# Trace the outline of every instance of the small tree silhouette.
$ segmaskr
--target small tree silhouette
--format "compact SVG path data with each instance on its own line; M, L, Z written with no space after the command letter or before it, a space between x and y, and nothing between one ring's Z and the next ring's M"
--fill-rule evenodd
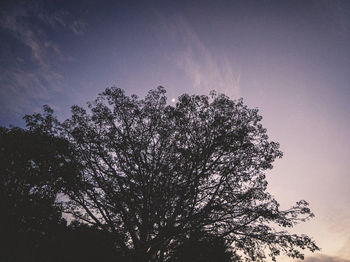
M0 208L1 212L0 221L0 261L23 262L44 262L48 261L52 262L107 261L124 261L123 255L115 248L113 236L96 228L74 221L68 226L62 216L62 210L58 194L66 190L67 183L74 184L71 179L78 176L77 167L71 160L73 159L69 145L66 140L56 137L46 132L32 132L18 128L10 128L0 127Z
M7 129L1 126L0 131L0 206L1 213L0 220L0 237L2 245L0 247L0 261L41 261L39 258L43 252L41 249L45 242L49 242L53 236L57 231L65 228L65 222L61 217L61 209L56 200L57 195L62 187L60 184L62 174L69 174L73 168L71 163L65 161L69 155L68 142L57 137L49 136L41 133L31 132L18 128Z
M181 95L175 107L166 103L165 89L161 87L150 92L143 100L134 95L129 97L119 88L108 88L94 102L89 104L90 113L78 106L72 106L72 117L61 123L54 117L51 109L46 108L44 116L39 114L25 117L30 131L47 133L69 141L74 157L72 161L80 163L81 173L66 183L65 192L69 200L65 205L65 212L72 214L78 219L112 234L118 247L127 255L138 261L168 261L175 250L181 250L180 246L186 249L183 240L194 232L203 232L232 246L232 253L255 260L264 260L266 252L273 259L282 253L293 258L303 258L300 249L318 250L316 244L306 235L289 234L285 229L313 216L306 201L300 201L288 210L280 210L277 202L266 190L267 184L264 172L272 167L272 162L282 155L278 143L269 141L257 109L249 109L241 100L233 101L224 95L213 92L209 96ZM203 240L199 240L198 245L210 244Z

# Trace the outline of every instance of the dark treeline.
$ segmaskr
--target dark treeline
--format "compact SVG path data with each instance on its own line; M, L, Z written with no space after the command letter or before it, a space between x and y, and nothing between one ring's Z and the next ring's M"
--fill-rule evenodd
M0 127L0 231L1 244L0 261L16 262L73 261L135 261L180 262L241 261L245 259L264 261L268 255L273 259L282 254L295 258L303 258L302 249L318 250L316 244L306 235L289 234L286 229L313 216L306 201L300 201L288 210L280 210L277 202L266 190L267 186L264 171L272 168L274 159L282 156L278 143L269 141L257 110L247 108L241 100L233 101L224 95L198 96L182 95L175 107L167 105L164 88L149 91L145 99L127 95L119 88L109 88L94 102L89 104L90 113L77 106L72 107L72 117L63 122L58 121L49 107L44 107L44 113L25 116L27 129Z
M33 132L19 128L10 128L0 127L0 143L1 147L0 156L1 161L0 192L0 208L1 212L0 221L1 228L0 235L1 240L0 261L15 262L74 262L119 261L124 262L138 261L136 256L124 253L116 247L113 235L98 228L74 219L69 223L62 217L62 201L64 189L70 181L67 177L64 182L62 177L76 173L78 166L68 161L71 157L67 141L39 132ZM177 262L184 261L231 261L232 255L225 243L221 240L201 232L197 232L187 239L183 239L183 244L173 252L171 261Z
M57 200L64 186L62 182L62 174L71 174L77 168L63 159L69 155L68 147L66 142L51 136L16 128L0 128L0 143L1 147L0 156L1 161L0 192L0 207L1 243L0 261L16 262L39 261L114 261L120 255L115 248L110 236L94 227L74 221L68 226L66 221L62 216L62 207Z

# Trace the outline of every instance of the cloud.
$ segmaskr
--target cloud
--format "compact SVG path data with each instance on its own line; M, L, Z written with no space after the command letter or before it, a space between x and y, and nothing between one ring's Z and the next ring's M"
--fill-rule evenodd
M69 28L77 35L83 35L85 31L86 27L86 23L83 22L78 20L74 20L70 26Z
M8 15L2 18L2 26L6 29L20 42L31 50L32 58L35 62L39 64L40 67L45 68L49 67L49 64L46 58L46 54L45 53L46 49L42 42L39 38L36 32L18 18L19 17L13 16Z
M47 12L42 8L35 6L29 6L21 5L17 8L9 9L6 14L0 17L1 26L6 29L9 30L12 35L25 45L30 48L33 58L37 62L43 67L48 67L50 63L51 58L49 54L54 54L59 60L71 60L72 58L64 54L56 43L47 39L48 37L44 30L36 23L31 23L29 19L33 19L33 15L35 12L35 18L37 18L52 29L58 29L58 27L63 27L71 30L74 34L81 35L85 29L86 24L79 20L74 20L71 14L65 11L56 11L52 13Z
M2 85L2 93L5 91L6 101L2 101L2 107L7 107L13 111L23 111L30 107L31 101L38 100L49 100L51 92L57 92L61 91L61 85L60 81L62 77L54 68L54 56L63 58L63 54L57 45L49 41L45 40L45 35L38 33L37 28L32 28L25 24L19 17L8 15L1 19L2 23L2 27L8 31L12 37L28 49L30 56L29 58L14 53L3 67L0 77ZM13 103L13 108L10 107Z
M43 104L48 103L63 91L62 82L63 76L58 68L60 67L61 63L73 60L73 58L65 53L61 48L59 42L54 42L50 34L55 33L62 29L77 35L83 34L86 24L74 18L69 12L62 10L58 10L48 11L40 1L29 4L24 1L15 1L11 4L8 4L5 9L0 12L0 37L10 44L4 45L7 50L2 50L0 61L1 100L0 109L0 117L8 119L10 114L15 114L14 118L29 112Z
M226 94L234 98L240 97L240 74L234 70L231 61L226 57L214 56L213 50L206 46L184 17L178 15L165 19L160 18L163 29L170 38L174 40L173 42L178 44L179 48L172 51L171 58L178 68L184 71L184 72L191 81L194 88L195 88L206 93L213 89Z
M52 13L42 12L38 14L38 18L44 22L48 24L53 28L57 29L61 27L69 29L72 32L76 35L82 35L86 32L87 24L79 19L75 19L72 14L67 11L63 10L57 10Z
M307 262L350 262L350 259L340 257L324 255L318 255L316 256L308 257L304 260L302 261Z

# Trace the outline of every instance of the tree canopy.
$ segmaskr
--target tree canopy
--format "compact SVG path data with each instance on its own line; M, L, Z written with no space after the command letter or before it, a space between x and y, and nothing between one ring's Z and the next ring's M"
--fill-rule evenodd
M70 174L73 169L71 163L66 161L70 151L67 146L69 144L65 140L40 133L29 132L19 128L13 128L11 129L0 127L0 208L1 212L0 221L0 239L2 244L0 248L0 261L38 261L38 257L39 253L44 253L38 248L50 240L53 234L58 230L65 227L65 222L61 216L61 208L56 199L62 187L62 174Z
M12 128L0 127L0 208L1 212L0 221L0 261L23 262L42 262L49 261L53 262L106 261L123 261L120 252L115 248L112 237L108 232L104 232L95 227L74 221L68 226L66 221L62 216L63 192L67 191L66 186L75 184L70 178L78 177L79 166L74 163L69 144L66 140L51 135L43 127L33 132L16 127ZM47 112L53 112L46 108Z
M273 161L282 156L278 143L269 140L266 129L260 123L262 118L256 109L250 109L240 100L235 101L224 95L211 92L209 96L189 95L185 94L179 97L175 106L167 104L165 88L160 87L149 92L143 100L134 95L128 96L120 88L107 88L94 102L89 103L88 110L78 106L72 106L72 116L61 123L54 116L52 110L46 107L44 115L38 114L26 117L28 129L32 132L42 132L69 142L73 162L79 163L79 174L64 179L70 181L64 185L64 193L69 201L64 201L64 212L69 213L81 221L92 225L111 234L116 245L126 256L133 257L135 261L171 261L171 255L198 231L222 241L236 259L264 260L268 255L273 259L281 254L296 258L303 258L302 249L319 250L313 240L308 236L288 233L287 229L314 216L303 199L287 210L281 210L277 201L267 191L266 171L272 168Z

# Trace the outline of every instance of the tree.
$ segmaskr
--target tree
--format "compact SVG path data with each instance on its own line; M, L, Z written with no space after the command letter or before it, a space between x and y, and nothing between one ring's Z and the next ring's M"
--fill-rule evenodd
M74 162L69 145L64 139L52 136L42 124L40 128L33 132L19 128L10 128L0 127L0 208L1 212L0 223L0 261L21 262L25 261L29 262L60 261L68 262L89 261L124 261L115 246L111 235L93 227L73 221L68 227L66 221L62 217L62 209L60 205L60 193L64 192L69 184L74 184L71 179L78 176L78 166ZM46 107L47 112L52 112Z
M31 132L18 128L10 128L0 127L0 208L1 212L0 221L0 237L2 245L0 247L0 261L45 261L40 259L43 252L40 248L45 243L49 242L56 231L65 228L65 222L62 218L61 208L56 199L62 188L62 175L65 174L69 177L75 169L72 162L68 162L70 152L67 141L47 134L36 132Z
M175 107L166 103L166 90L161 87L150 91L143 100L134 95L129 97L119 88L107 88L93 103L89 103L89 111L77 106L72 106L72 116L64 122L59 122L47 107L45 116L38 114L26 117L29 130L44 130L71 143L75 158L82 167L80 176L74 181L77 185L67 189L66 193L70 200L66 205L66 212L73 214L76 218L112 234L117 246L136 261L169 261L172 252L192 233L200 231L213 235L231 245L235 257L263 260L266 254L274 258L282 253L294 258L303 258L300 249L319 250L309 236L288 233L284 228L289 228L313 216L306 201L300 201L288 210L280 210L278 202L266 191L265 171L272 168L273 161L283 155L278 144L269 140L257 109L249 109L242 100L234 101L224 95L213 92L209 96L181 95Z
M234 260L235 258L225 240L214 235L209 235L204 232L192 232L188 238L183 239L181 244L176 247L170 257L170 262L218 262L216 261L225 262L229 262Z
M109 262L132 262L126 260L118 249L115 248L112 235L95 227L73 221L70 225L57 231L50 241L41 245L41 250L45 255L45 259L34 261L67 262L94 262L98 261Z

